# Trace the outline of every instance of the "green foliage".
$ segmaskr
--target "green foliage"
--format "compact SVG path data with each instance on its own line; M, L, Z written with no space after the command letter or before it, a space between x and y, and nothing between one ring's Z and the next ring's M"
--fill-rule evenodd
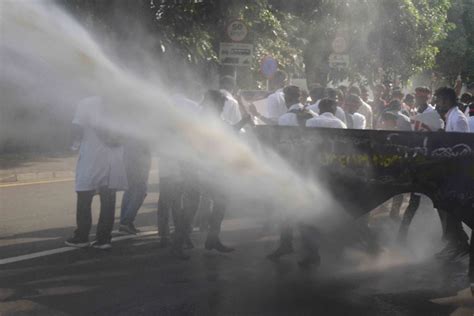
M474 81L474 1L470 0L454 0L448 15L448 20L450 24L456 26L448 31L447 38L440 43L440 52L436 59L436 65L435 70L440 78L453 82L460 73L465 81Z
M233 18L242 19L249 28L255 56L251 69L254 81L264 80L259 73L260 60L266 55L271 55L277 59L281 67L294 76L306 76L309 83L318 82L324 84L344 80L373 82L384 79L407 81L412 76L422 71L433 68L438 63L437 69L444 73L453 73L466 68L472 75L473 35L474 12L472 0L256 0L203 0L199 1L173 0L100 0L60 0L77 12L89 12L97 22L107 26L109 30L121 29L124 11L128 20L140 21L153 36L156 42L154 46L156 56L172 69L179 63L200 70L218 66L218 49L226 22ZM342 70L333 70L328 65L328 58L332 51L331 44L336 36L345 38L348 45L347 53L350 57L350 68ZM452 1L454 6L450 13L449 23L445 23ZM440 58L436 58L442 42Z

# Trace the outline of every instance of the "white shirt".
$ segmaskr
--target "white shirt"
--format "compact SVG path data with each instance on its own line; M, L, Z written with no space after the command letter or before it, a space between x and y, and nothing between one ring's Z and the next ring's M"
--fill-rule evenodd
M362 104L358 110L359 113L362 114L365 118L366 124L366 128L368 129L372 129L373 127L373 113L372 109L370 105L363 101L362 100Z
M470 131L469 128L468 122L466 117L462 112L456 105L455 107L451 108L446 115L446 126L445 131L448 132L462 132L466 133Z
M221 89L220 91L225 94L226 98L227 98L225 102L223 110L221 114L221 118L226 122L231 125L234 125L241 121L242 117L237 100L226 90Z
M275 92L268 96L267 101L267 106L268 118L273 120L278 121L280 117L288 111L285 101L284 97L283 88L276 90Z
M337 106L335 116L344 123L346 123L346 119L344 110L341 107ZM320 100L317 101L317 102L311 105L307 106L307 110L308 109L318 114L320 113L319 106Z
M437 111L423 111L425 112L412 116L411 121L413 131L424 131L428 132L433 131L437 131L444 128L444 123Z
M303 105L299 103L293 105L286 111L288 112L284 114L279 117L278 121L278 125L283 126L299 126L297 118L297 115L294 113L289 113L290 111L299 109L303 109Z
M472 133L474 133L474 116L471 116L467 118L469 127L469 131Z
M361 114L356 112L353 114L348 114L352 116L353 124L352 130L353 129L365 129L366 127L366 120L364 116Z
M347 127L345 123L331 113L330 112L326 112L316 117L315 117L306 121L306 127L314 127L333 128L341 128L346 129Z
M179 94L174 94L171 99L174 105L179 108L186 111L190 112L191 115L193 115L200 112L202 108L199 104L192 100L187 98L183 95Z
M72 123L82 127L83 133L76 170L75 186L76 192L97 190L102 187L106 187L117 190L126 190L128 185L125 166L123 159L123 146L110 147L104 144L98 137L94 129L105 125L105 119L102 108L102 98L95 96L80 100Z
M420 113L426 113L436 111L434 106L433 106L429 104L428 104L425 110L422 112Z

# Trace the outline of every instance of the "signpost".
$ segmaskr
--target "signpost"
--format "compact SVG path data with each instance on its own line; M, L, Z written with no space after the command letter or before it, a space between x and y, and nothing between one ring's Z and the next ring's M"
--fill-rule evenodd
M220 45L219 54L220 60L222 65L239 66L245 66L250 67L252 62L253 56L253 45L246 43L235 43L221 42Z
M340 69L344 69L349 67L349 65L350 59L348 54L336 54L334 53L329 56L329 65L331 68Z
M266 55L263 59L262 58L260 69L261 74L268 79L272 77L276 72L278 69L278 62L271 56Z
M219 58L222 65L250 67L253 59L253 44L249 43L246 40L249 32L245 23L240 20L233 20L228 23L225 30L226 41L220 43L219 54Z
M329 67L337 70L346 69L349 67L350 61L349 54L347 54L347 43L344 37L338 36L333 40L331 45L333 52L329 57L328 60Z

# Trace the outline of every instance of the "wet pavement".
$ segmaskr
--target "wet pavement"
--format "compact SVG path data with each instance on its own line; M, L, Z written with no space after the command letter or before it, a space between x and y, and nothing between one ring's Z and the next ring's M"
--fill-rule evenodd
M348 259L323 248L323 262L319 270L302 270L297 264L297 253L275 263L263 257L275 246L275 236L263 236L260 228L250 225L239 225L235 220L223 235L223 239L237 248L236 252L224 255L202 249L204 234L194 233L193 238L197 248L190 251L192 258L188 261L180 261L170 256L167 250L158 248L158 237L154 235L116 243L111 251L88 249L50 256L3 266L0 272L0 315L233 315L449 315L456 308L431 304L430 299L454 294L466 284L465 271L467 265L463 262L446 266L432 259L413 263L401 263L387 267L377 266L361 268L358 264L350 265ZM238 226L249 226L238 230ZM338 258L345 263L335 262Z

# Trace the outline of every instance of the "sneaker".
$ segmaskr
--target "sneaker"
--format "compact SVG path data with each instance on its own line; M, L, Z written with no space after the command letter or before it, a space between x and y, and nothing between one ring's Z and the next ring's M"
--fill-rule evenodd
M88 239L81 239L75 236L71 238L70 238L64 242L68 246L80 248L85 248L90 246Z
M226 253L233 252L235 249L231 247L226 246L222 244L218 237L208 237L205 242L205 249L210 250L215 250L222 253Z
M92 243L92 247L96 249L105 250L111 249L112 247L111 242L103 242L95 241Z
M136 229L132 223L128 224L125 225L121 224L120 223L119 229L119 233L127 234L131 234L135 235L141 231L137 229Z

